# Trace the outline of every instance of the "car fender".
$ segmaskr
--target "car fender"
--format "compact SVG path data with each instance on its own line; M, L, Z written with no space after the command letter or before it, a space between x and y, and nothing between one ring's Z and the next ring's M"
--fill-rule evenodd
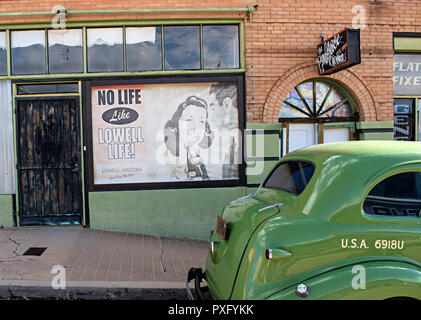
M421 267L417 264L404 261L398 261L385 259L383 260L376 260L350 264L335 268L302 280L278 291L265 298L271 300L323 299L332 300L346 299L355 300L379 300L393 298L404 298L421 299ZM297 286L303 283L308 289L308 295L305 297L299 297L296 292Z

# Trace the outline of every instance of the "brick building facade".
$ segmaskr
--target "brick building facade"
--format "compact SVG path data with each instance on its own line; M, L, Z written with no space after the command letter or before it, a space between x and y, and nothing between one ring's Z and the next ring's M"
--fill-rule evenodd
M421 90L417 91L418 80L414 79L414 92L404 95L397 93L393 82L397 53L416 55L421 49L417 38L421 35L421 1L332 0L320 1L271 0L254 3L239 0L227 1L108 1L7 1L0 1L0 34L4 35L3 73L0 78L4 82L2 107L9 130L0 141L4 151L0 161L5 179L0 195L0 223L5 226L24 225L25 209L21 206L37 207L25 198L25 193L37 198L36 186L22 186L30 170L19 150L29 147L22 142L27 132L19 131L25 119L40 120L20 113L24 101L43 96L47 100L55 96L73 96L79 109L80 164L71 170L82 172L76 187L81 193L79 223L96 228L161 235L206 239L216 217L228 201L253 191L273 165L282 155L298 146L294 139L301 139L300 130L309 131L309 123L314 124L313 140L309 144L340 140L393 139L396 98L413 98L412 140L419 140L419 118L415 115ZM230 178L217 178L213 181L191 183L190 178L177 185L176 180L139 180L132 184L129 179L117 184L96 183L94 154L97 147L92 141L96 136L94 95L106 94L105 90L153 90L153 85L183 83L186 91L199 84L215 82L235 84L237 92L235 128L244 132L243 147L236 153L242 160ZM345 29L360 29L361 64L329 75L320 75L316 61L318 43ZM122 53L124 65L121 70L90 71L89 48L89 31L96 28L123 28ZM81 70L74 72L53 72L53 52L46 48L53 43L48 30L55 29L63 30L60 23L66 28L80 30ZM129 31L138 32L135 27L160 27L153 33L160 42L163 65L157 69L130 70ZM13 40L17 38L17 31L45 31L44 72L18 72ZM197 67L172 68L166 57L173 51L168 36L174 27L192 26L199 31ZM231 55L225 61L229 67L208 66L207 50L225 50L208 46L207 40L214 25L238 27ZM340 97L330 103L330 111L345 107L348 116L326 115L328 107L317 112L318 117L281 117L280 109L290 107L294 92L301 96L302 103L322 109L332 89ZM75 91L40 92L23 93L27 85L47 84L75 84ZM45 215L48 194L41 194L42 212L27 221L32 224L52 222L38 217ZM304 91L303 83L322 96L317 102L302 96L298 87ZM259 174L252 174L252 167L260 167ZM65 219L53 221L66 224ZM301 124L307 127L293 127Z

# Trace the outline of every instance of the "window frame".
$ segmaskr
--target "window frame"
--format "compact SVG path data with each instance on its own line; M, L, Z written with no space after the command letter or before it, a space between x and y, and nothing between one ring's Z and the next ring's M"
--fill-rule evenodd
M78 78L82 77L91 78L109 76L146 76L150 75L154 76L171 75L198 74L236 74L245 73L246 69L245 64L245 17L241 18L199 18L195 19L145 20L126 20L112 21L96 20L79 22L77 21L66 22L66 29L82 28L83 46L83 72L79 73L48 73L48 30L51 29L51 22L46 22L17 25L0 25L0 31L6 31L7 49L7 75L0 75L0 80L22 80L59 79ZM151 27L161 27L163 32L164 26L199 26L200 38L200 69L196 70L166 70L163 63L163 70L141 71L137 71L133 72L127 71L126 56L125 27ZM112 27L119 27L123 28L123 72L88 72L87 67L87 28L110 28ZM203 40L202 33L204 25L234 25L238 26L239 56L239 68L231 69L204 69ZM44 30L46 38L46 73L38 74L13 75L11 72L11 45L10 40L12 31L23 31L26 30ZM164 44L162 41L162 59L164 59ZM161 32L162 40L165 33Z
M163 38L162 44L163 62L162 67L165 72L166 70L167 56L166 50L165 31L166 28L181 28L198 27L197 31L193 32L195 33L197 32L198 39L199 59L198 68L186 68L176 69L178 68L168 70L166 71L171 71L180 70L187 71L202 70L203 68L203 25L176 25L178 26L170 25L163 25L161 31L162 29L162 40Z
M202 57L203 69L206 70L216 70L225 69L223 68L216 68L214 69L206 66L206 57L205 44L206 40L205 33L203 32L205 28L221 27L228 26L234 26L232 25L215 25L209 24L207 25L203 25L202 28L202 51L203 59ZM238 40L237 46L238 54L238 59L240 58L240 39L239 34L240 36L240 30L238 25L236 25L236 29ZM240 60L238 60L238 68L240 67Z
M47 57L46 55L47 63L47 71L44 75L52 75L71 74L69 73L61 73L53 72L55 73L50 72L50 67L51 69L50 62L50 54L49 47L50 49L49 32L51 30L56 30L54 29L47 29L46 32L46 37ZM83 28L69 28L65 30L81 30L82 42L82 71L80 72L72 72L72 74L79 74L83 73L84 67L84 37L85 37ZM60 30L62 29L57 29Z
M40 76L44 76L42 75L48 74L48 40L47 29L26 29L22 30L11 30L9 34L10 35L6 35L6 39L7 43L6 44L8 48L7 52L7 56L8 64L10 60L10 67L8 66L8 75L10 72L10 75L17 77L23 77L27 76L26 74L22 74L22 73L15 74L13 68L13 48L12 44L13 40L13 34L11 33L18 31L18 32L33 31L43 31L44 33L44 43L43 62L43 66L44 72L32 74L30 75Z
M125 39L124 48L124 68L125 72L153 72L164 71L163 66L163 56L164 52L163 45L163 29L162 25L155 25L151 26L130 26L124 27L124 41ZM161 65L160 69L155 69L151 68L146 70L132 70L134 71L129 70L128 66L128 62L129 60L127 54L127 29L130 28L155 28L155 29L159 28L160 32L160 57Z
M84 43L84 49L83 47L84 53L86 49L86 51L87 52L83 54L84 57L82 62L87 64L86 65L86 72L90 74L101 73L111 73L126 72L125 44L125 31L126 33L125 27L93 27L91 28L85 28L83 32L86 33L81 37L86 38L86 47ZM88 37L88 33L90 29L121 29L122 50L121 55L122 53L121 59L121 63L122 71L89 71L89 54Z
M310 78L312 79L307 79L294 86L288 93L289 94L292 90L296 90L296 88L303 84L311 82L313 83L313 95L315 95L315 88L316 83L322 83L330 87L326 95L322 105L319 109L320 110L329 99L334 91L339 92L344 97L340 105L348 103L352 113L352 117L321 117L318 113L315 117L313 114L308 114L308 116L304 116L304 112L300 111L303 115L300 117L280 117L278 112L278 121L284 123L292 122L309 123L318 123L341 122L354 122L358 120L358 114L357 105L355 101L351 95L343 88L335 82L328 79L322 78ZM314 108L317 101L313 101L313 106L308 106L307 102L304 102L305 98L299 93L301 100L306 104L306 108L312 108L311 112L315 112ZM286 100L286 96L282 101L281 106ZM287 104L292 106L292 104L288 103ZM324 111L323 114L328 112ZM296 109L295 105L293 108ZM284 107L280 107L280 109Z

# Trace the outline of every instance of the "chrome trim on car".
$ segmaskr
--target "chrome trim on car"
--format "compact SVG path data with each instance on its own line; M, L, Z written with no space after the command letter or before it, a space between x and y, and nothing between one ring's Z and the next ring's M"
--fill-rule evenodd
M273 208L280 207L284 205L284 203L275 203L275 204L264 207L258 210L259 213L268 209Z

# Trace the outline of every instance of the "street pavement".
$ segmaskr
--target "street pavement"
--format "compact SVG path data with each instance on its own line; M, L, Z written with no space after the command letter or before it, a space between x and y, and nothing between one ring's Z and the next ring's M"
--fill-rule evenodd
M188 271L191 267L203 268L208 250L208 243L204 241L97 230L76 226L49 226L45 227L0 228L0 299L117 299L128 300L132 299L145 300L186 300L186 279Z

